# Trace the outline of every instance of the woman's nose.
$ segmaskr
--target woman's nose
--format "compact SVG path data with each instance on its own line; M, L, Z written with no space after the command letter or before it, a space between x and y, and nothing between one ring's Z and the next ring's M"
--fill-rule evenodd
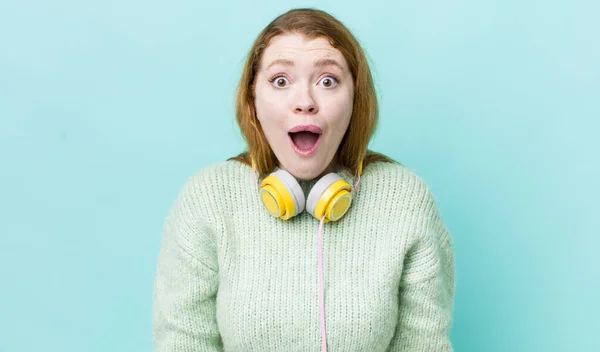
M301 113L314 114L318 112L318 108L317 104L312 95L309 87L302 89L302 91L297 94L295 98L294 107L294 113Z
M313 114L316 113L317 110L315 105L313 104L304 104L302 105L297 105L295 109L295 112L300 113L309 113Z

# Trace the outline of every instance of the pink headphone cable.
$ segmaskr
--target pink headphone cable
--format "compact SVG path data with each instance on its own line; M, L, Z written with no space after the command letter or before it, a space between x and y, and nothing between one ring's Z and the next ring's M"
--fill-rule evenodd
M318 254L319 276L319 288L320 308L322 340L322 351L327 352L326 331L325 323L324 300L324 284L323 263L323 259L322 250L323 246L322 241L322 232L325 216L323 216L320 222L318 236Z
M322 351L327 352L326 327L325 322L324 299L324 284L323 261L323 242L322 237L323 227L325 216L323 216L321 220L319 225L318 238L318 252L319 286L320 312L321 324L322 346ZM353 190L357 189L360 183L360 174L357 175L357 181L354 186Z
M320 315L322 343L322 351L327 352L326 327L325 322L324 299L324 281L323 258L323 242L322 238L323 226L325 218L325 214L320 221L318 235L318 260L319 282ZM357 189L360 183L360 172L357 176L357 181L353 187L353 191ZM257 171L253 172L255 182L260 186L260 182L257 175Z

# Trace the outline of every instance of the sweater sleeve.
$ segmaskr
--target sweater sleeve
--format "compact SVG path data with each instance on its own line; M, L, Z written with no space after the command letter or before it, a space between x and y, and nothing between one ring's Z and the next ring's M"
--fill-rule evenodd
M418 224L414 227L420 229L420 234L409 249L405 257L402 277L399 289L399 313L396 331L390 345L389 352L452 352L453 348L450 338L450 333L452 321L453 299L455 290L455 266L452 239L440 216L431 193L427 188L425 194L421 201L417 213Z
M222 351L222 344L216 321L216 296L218 285L218 272L214 239L200 211L202 203L199 196L202 192L198 183L192 180L187 183L167 216L159 255L155 283L153 321L154 352L211 352Z

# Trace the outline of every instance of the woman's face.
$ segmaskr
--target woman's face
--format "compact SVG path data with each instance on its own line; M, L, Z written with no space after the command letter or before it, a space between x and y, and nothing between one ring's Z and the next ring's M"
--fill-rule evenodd
M273 38L269 46L265 49L256 79L255 90L255 103L257 116L267 139L279 162L279 166L299 179L313 179L335 169L335 155L348 126L352 114L354 89L352 76L341 52L330 45L326 38L309 39L301 34L287 34Z

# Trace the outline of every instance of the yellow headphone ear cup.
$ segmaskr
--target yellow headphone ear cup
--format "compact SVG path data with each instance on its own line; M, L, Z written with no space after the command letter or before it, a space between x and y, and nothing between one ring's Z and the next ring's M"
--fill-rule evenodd
M279 217L284 214L285 210L283 200L280 194L274 186L267 184L261 188L260 193L263 204L268 211L272 216Z
M265 206L271 215L286 220L291 218L304 210L305 203L304 199L304 195L301 188L289 173L280 170L270 175L263 180L260 192L262 201Z
M326 218L332 221L336 221L343 217L350 207L352 201L352 197L350 192L345 189L339 192L332 198L327 207L325 212Z
M322 177L313 187L307 199L307 210L316 218L320 220L325 216L325 222L336 221L340 219L348 210L352 201L351 189L351 185L335 173L331 173Z
M267 209L273 216L281 218L285 220L289 219L295 213L295 208L292 197L282 181L273 175L271 175L263 180L262 187L260 192L263 203Z
M337 221L346 213L350 206L352 198L350 192L352 187L344 180L339 180L331 184L320 197L315 207L314 216L320 220L325 215L325 222L333 221Z

